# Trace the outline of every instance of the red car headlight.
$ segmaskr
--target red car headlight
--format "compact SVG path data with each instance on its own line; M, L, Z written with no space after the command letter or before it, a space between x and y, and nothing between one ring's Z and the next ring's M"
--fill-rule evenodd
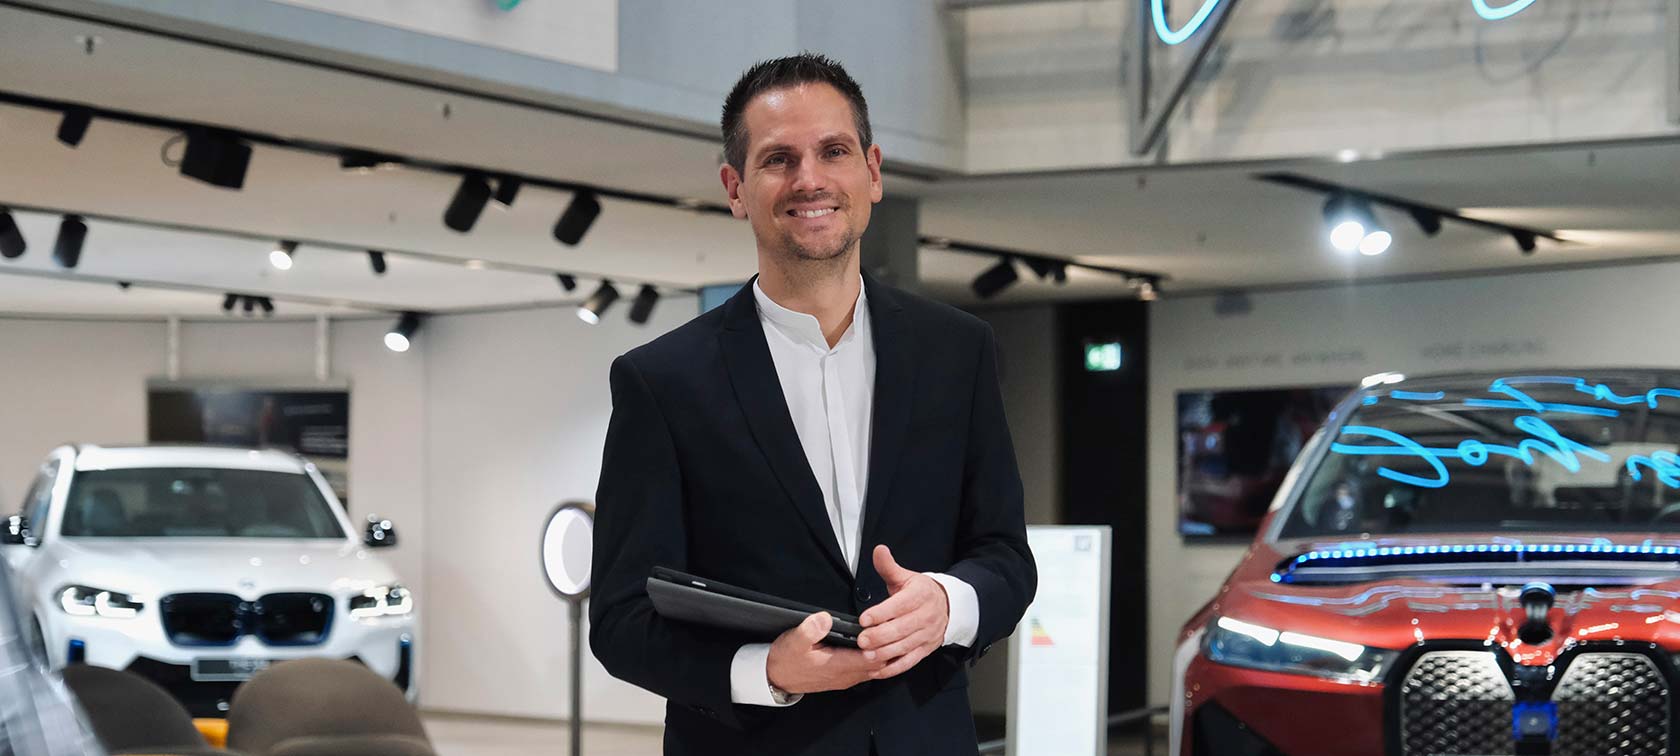
M1367 647L1353 643L1275 629L1227 617L1217 617L1208 625L1203 644L1203 653L1210 660L1227 665L1269 671L1310 675L1351 683L1370 684L1377 682L1392 663L1398 652Z

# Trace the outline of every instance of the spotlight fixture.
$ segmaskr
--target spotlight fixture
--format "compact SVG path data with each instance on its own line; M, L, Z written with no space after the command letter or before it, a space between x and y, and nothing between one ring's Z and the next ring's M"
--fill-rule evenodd
M343 152L340 157L340 163L343 170L365 175L379 169L396 166L396 160L388 156L361 150L350 149Z
M72 107L65 111L57 132L57 139L62 143L72 148L79 146L92 120L92 112L86 108Z
M1329 239L1333 247L1341 251L1350 252L1357 250L1366 255L1376 255L1386 251L1392 241L1392 235L1380 227L1367 202L1351 195L1339 193L1331 196L1324 206L1324 218L1330 229Z
M632 305L629 315L630 321L639 325L647 323L660 296L656 288L649 284L642 284L638 294Z
M497 179L494 200L504 209L512 207L522 185L521 179L509 176L502 176Z
M1442 226L1442 219L1439 213L1422 208L1413 208L1408 211L1412 217L1426 236L1433 237L1440 233Z
M598 324L606 309L619 297L619 293L610 281L604 279L601 284L585 303L579 307L577 314L580 319L591 325Z
M595 192L584 189L577 192L553 229L553 234L556 239L567 246L576 246L601 212L601 206Z
M1526 256L1535 253L1537 237L1534 233L1525 231L1513 231L1512 235L1522 254Z
M237 294L229 293L225 295L222 306L222 310L226 313L231 314L237 304L240 297Z
M125 291L129 290L132 286L132 282L126 281L117 281L117 285L120 291Z
M1021 259L1040 280L1051 280L1058 285L1066 284L1066 262L1049 258L1035 257L1022 257Z
M384 342L387 348L395 352L406 352L410 348L411 340L421 324L420 315L414 312L403 312L395 326L384 336Z
M185 151L179 166L181 174L218 187L233 189L242 189L252 153L252 147L231 133L213 129L196 128L188 131Z
M68 214L63 217L53 251L53 258L64 269L73 269L78 265L87 233L87 227L82 217L78 215Z
M27 250L27 244L9 210L0 207L0 255L8 259L14 259L20 257Z
M385 274L387 270L387 266L384 253L374 250L367 250L370 266L373 272L377 275L381 275Z
M275 309L271 299L268 297L257 298L257 303L263 312L264 317L272 317Z
M460 185L444 215L445 225L455 231L464 233L471 230L491 197L491 189L485 175L472 171L464 176Z
M1145 279L1138 284L1137 291L1137 297L1139 301L1146 302L1152 302L1158 300L1158 294L1152 281Z
M567 292L571 292L575 290L577 286L576 278L571 275L563 273L557 273L556 278L561 287Z
M245 296L241 298L242 300L242 312L244 316L249 317L253 315L256 303L256 297Z
M296 241L282 240L277 245L269 254L269 261L274 268L284 271L292 269L294 261L293 257L298 245Z
M1018 280L1018 275L1010 258L1004 257L995 265L980 274L972 283L972 290L978 297L985 299L993 297Z

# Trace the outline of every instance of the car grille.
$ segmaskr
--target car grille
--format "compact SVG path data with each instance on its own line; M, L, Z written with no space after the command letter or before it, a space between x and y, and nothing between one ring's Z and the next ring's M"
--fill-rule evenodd
M1434 651L1421 654L1402 680L1399 693L1399 740L1403 756L1506 756L1517 752L1512 723L1517 696L1494 654L1486 651ZM1637 653L1583 652L1571 658L1550 698L1558 706L1557 735L1550 752L1554 756L1665 756L1669 753L1670 709L1668 682L1651 658Z
M160 602L160 611L166 635L173 644L184 646L224 646L234 644L243 635L253 635L270 645L294 646L319 644L325 640L333 615L333 600L329 595L314 593L278 593L266 595L254 601L246 601L230 594L200 593L182 593L164 597Z

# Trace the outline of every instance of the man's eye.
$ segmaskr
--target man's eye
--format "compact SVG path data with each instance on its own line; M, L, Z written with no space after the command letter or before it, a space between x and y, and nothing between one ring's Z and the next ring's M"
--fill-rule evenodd
M767 165L773 165L785 163L787 159L782 155L772 155L763 162Z
M846 148L839 147L829 148L827 155L830 157L837 157L844 156L847 152Z

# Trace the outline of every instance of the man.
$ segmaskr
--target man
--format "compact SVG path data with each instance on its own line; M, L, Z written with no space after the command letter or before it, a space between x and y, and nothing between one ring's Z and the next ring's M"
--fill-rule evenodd
M1025 540L1021 485L1002 409L991 330L973 316L887 287L860 272L860 238L882 193L880 148L873 145L863 93L837 62L804 54L762 63L747 71L724 103L725 164L719 170L734 214L752 223L760 274L729 302L612 363L613 406L597 499L590 646L610 673L667 698L666 754L916 756L976 753L965 666L1014 629L1036 589L1036 570ZM645 593L645 579L657 565L837 611L862 614L858 650L823 645L832 617L818 612L770 643L658 616Z

